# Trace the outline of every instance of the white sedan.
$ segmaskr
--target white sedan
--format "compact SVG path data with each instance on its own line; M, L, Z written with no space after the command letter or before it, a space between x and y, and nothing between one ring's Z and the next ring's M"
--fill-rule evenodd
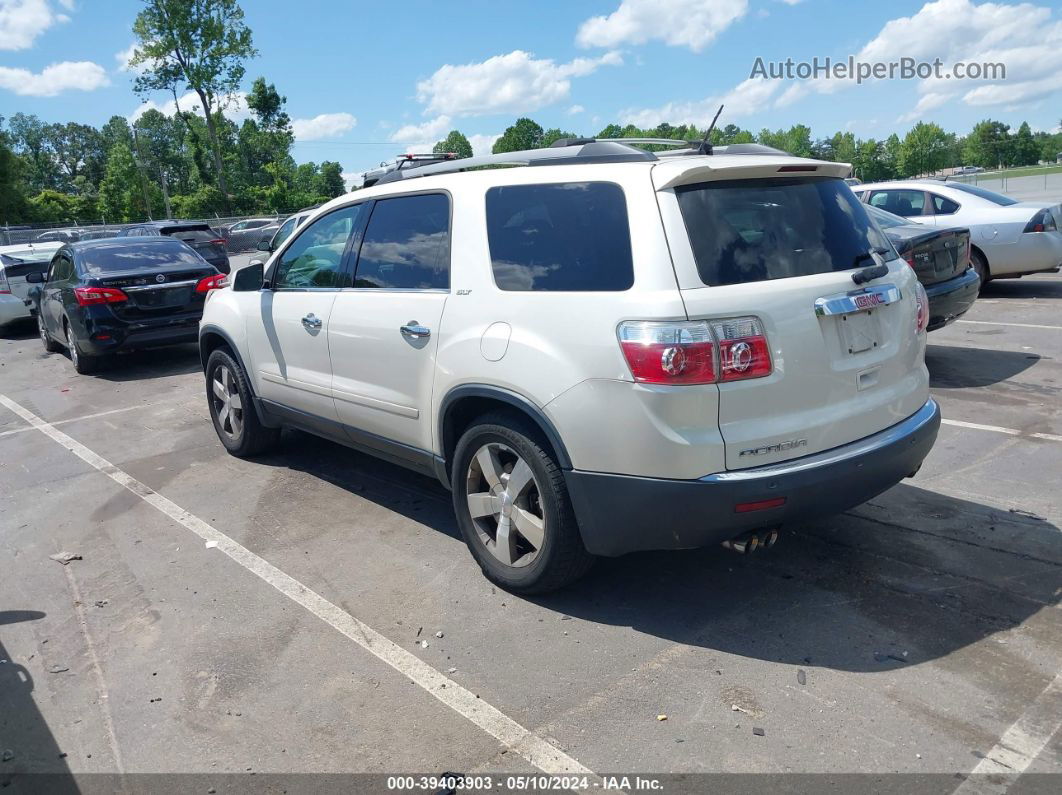
M63 246L63 242L46 242L0 246L0 327L32 317L30 309L26 302L31 285L24 279L29 272L45 273L55 252Z
M921 224L945 227L968 227L971 233L971 262L983 283L993 278L1013 278L1034 273L1058 271L1062 263L1062 205L1043 202L1020 202L1007 196L977 186L959 182L924 179L859 185L852 188L863 202Z

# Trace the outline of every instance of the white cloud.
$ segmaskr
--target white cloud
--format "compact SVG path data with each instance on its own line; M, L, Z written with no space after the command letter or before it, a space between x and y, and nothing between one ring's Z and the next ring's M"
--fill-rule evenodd
M910 121L953 100L960 99L973 106L1018 106L1042 99L1062 89L1058 76L1062 69L1062 21L1053 19L1051 9L1026 3L975 3L970 0L937 0L924 4L915 14L890 20L855 56L856 61L891 62L905 56L927 62L939 57L947 71L952 71L956 62L972 63L1001 62L1006 65L1006 80L987 80L931 78L919 81L916 86L920 97L916 105L900 119ZM778 107L791 104L811 93L829 94L856 85L854 81L830 80L811 80L792 84L778 100Z
M0 50L20 50L32 47L37 37L55 24L69 21L69 17L60 13L56 13L46 0L0 0ZM69 10L73 5L67 0L61 4Z
M551 59L537 59L525 51L516 50L507 54L494 56L482 62L460 65L443 65L430 77L417 84L417 98L426 106L424 112L452 116L504 113L526 113L566 99L570 92L570 78L588 75L604 65L621 65L622 58L619 52L609 52L597 58L578 58L567 63L557 64Z
M432 145L451 129L451 118L446 115L442 115L418 125L408 124L401 127L391 135L390 140L394 142Z
M344 182L345 186L348 191L355 187L360 187L363 181L363 172L352 172L344 171L341 175Z
M660 40L671 46L684 46L697 53L710 44L724 31L748 12L748 0L623 0L615 11L607 16L592 17L581 24L575 39L581 47L614 47L623 44L644 44L653 40Z
M191 112L201 115L202 111L201 104L197 95L193 92L189 92L178 98L177 103L172 99L159 103L149 100L141 104L127 119L131 122L135 122L146 110L155 109L167 116L173 116L176 111L178 104L182 112ZM250 117L250 112L246 104L246 95L240 91L229 96L224 115L234 122L240 122Z
M55 63L48 66L39 73L34 73L26 69L0 66L0 87L22 96L52 97L69 90L91 91L109 84L109 79L103 67L88 61Z
M310 119L294 119L291 124L296 138L302 141L317 140L339 136L353 128L357 123L356 118L349 113L344 112L320 114Z
M473 155L477 156L491 154L493 145L501 136L501 134L475 134L467 137L472 147Z
M721 103L725 107L720 121L721 125L731 121L763 110L781 86L781 82L755 79L747 79L725 94L688 102L670 102L658 107L641 109L627 109L620 112L620 122L644 128L654 127L662 122L677 124L688 123L704 126L710 123Z
M577 115L583 113L585 110L584 106L579 104L575 104L568 108L567 113L569 115Z

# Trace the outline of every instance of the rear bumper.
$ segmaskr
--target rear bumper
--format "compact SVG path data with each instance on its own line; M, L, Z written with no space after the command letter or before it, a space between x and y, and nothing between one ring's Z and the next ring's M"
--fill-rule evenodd
M977 297L980 287L980 280L973 268L968 268L963 274L943 282L924 286L929 299L930 315L928 330L932 331L941 328L964 314L973 304Z
M935 401L929 400L918 412L894 426L852 444L778 464L705 476L698 480L667 480L577 471L566 472L566 480L586 548L595 555L614 556L640 550L697 548L722 542L746 530L778 526L836 514L869 500L916 471L934 444L940 424L940 411ZM763 510L738 512L740 504L785 498L783 505Z
M122 321L107 310L101 308L98 315L86 313L81 319L81 328L77 330L78 346L83 355L100 356L127 350L160 346L198 341L198 329L201 313L164 318L154 318L149 321L135 322ZM71 322L76 323L75 318L71 317Z
M2 294L0 297L0 326L19 321L31 318L32 314L29 308L21 297L13 294Z

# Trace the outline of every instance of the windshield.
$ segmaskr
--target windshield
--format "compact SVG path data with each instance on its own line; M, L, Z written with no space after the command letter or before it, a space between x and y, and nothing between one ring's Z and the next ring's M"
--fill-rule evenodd
M954 182L948 182L947 187L967 193L981 198L1001 206L1010 206L1018 203L1017 200L996 192L982 188L978 186Z
M866 210L843 180L831 178L774 178L766 179L723 181L681 187L675 190L702 282L711 286L769 280L851 269L872 263L866 253L874 249L889 259L896 256L891 244L869 220Z

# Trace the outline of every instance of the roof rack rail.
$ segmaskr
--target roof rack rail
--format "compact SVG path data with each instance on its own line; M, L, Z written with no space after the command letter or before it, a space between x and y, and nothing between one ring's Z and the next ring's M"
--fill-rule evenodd
M384 176L398 170L415 168L425 165L449 161L457 159L457 154L453 152L433 153L408 153L397 156L394 163L381 163L379 168L365 172L364 177L363 187L368 187L376 183Z

